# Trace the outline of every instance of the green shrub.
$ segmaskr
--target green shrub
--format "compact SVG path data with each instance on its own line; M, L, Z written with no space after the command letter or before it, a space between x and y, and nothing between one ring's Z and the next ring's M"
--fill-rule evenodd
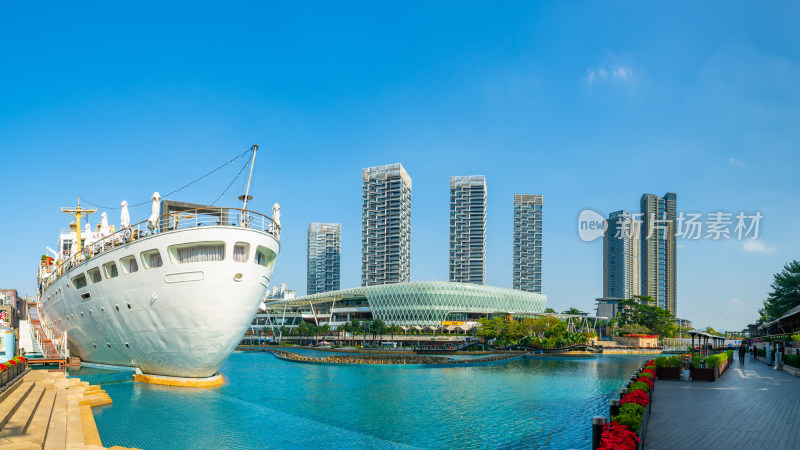
M784 363L796 368L800 368L800 356L798 355L785 355L784 358Z
M638 432L642 422L644 413L644 407L635 403L626 403L620 407L620 414L611 418L612 421L616 421L621 424L628 426L634 433Z
M756 351L756 356L764 358L766 358L766 348L757 348Z
M668 357L659 357L655 359L656 367L680 367L681 363L679 356L672 356Z
M652 373L648 372L640 372L639 375L641 377L647 377L651 379L654 379L654 377Z
M800 341L800 334L795 334L791 335L791 340L794 341Z
M733 357L734 351L732 350L728 350L724 352L727 356L727 359L732 359Z
M631 391L636 390L641 390L646 393L650 392L649 391L649 387L646 383L642 382L634 382L633 384L632 382L630 389Z

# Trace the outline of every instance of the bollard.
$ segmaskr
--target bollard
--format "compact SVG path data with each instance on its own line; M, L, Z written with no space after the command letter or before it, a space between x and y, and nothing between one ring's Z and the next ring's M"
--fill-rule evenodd
M611 399L610 402L610 416L613 420L613 417L619 415L620 405L620 400L615 399Z
M631 376L631 380L634 381L639 377L637 376L639 375L635 374Z
M592 450L594 450L599 446L603 429L606 423L606 418L601 416L594 416L592 420Z
M620 389L620 400L628 393L628 389L627 388L624 388Z

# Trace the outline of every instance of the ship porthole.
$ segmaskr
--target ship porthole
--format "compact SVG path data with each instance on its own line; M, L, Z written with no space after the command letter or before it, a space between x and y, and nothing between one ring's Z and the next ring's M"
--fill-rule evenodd
M127 306L127 308L129 309L133 309L131 307L131 305L128 301Z
M119 305L117 304L115 304L116 310L119 311L120 309Z
M112 348L111 347L110 343L107 343L108 348Z
M243 274L241 273L236 273L233 278L236 281L241 281L243 278Z
M96 343L93 343L93 347L96 348L97 348L97 347Z
M128 348L130 348L129 342L128 344L126 341L125 346Z
M84 316L84 313L83 312L79 313L82 315L80 316Z

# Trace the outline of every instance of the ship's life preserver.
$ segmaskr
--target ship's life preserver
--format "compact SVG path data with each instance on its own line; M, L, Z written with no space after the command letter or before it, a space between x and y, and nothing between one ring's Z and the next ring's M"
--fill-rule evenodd
M449 349L451 351L453 351L453 346L450 346Z
M131 240L132 234L132 229L129 227L128 227L124 229L123 233L123 237L126 242Z
M91 258L92 254L92 250L91 247L88 246L83 249L83 254L85 258Z

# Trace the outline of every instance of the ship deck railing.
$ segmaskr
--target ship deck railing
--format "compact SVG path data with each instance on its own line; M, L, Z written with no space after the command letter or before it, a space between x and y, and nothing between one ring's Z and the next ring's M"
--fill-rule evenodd
M159 216L156 220L146 220L123 228L117 231L110 231L108 235L94 242L90 242L85 245L81 252L70 256L60 264L52 266L46 270L50 275L41 280L41 292L74 267L115 248L126 245L132 242L162 234L191 228L216 226L235 227L242 227L266 233L280 239L280 226L270 217L253 211L237 208L215 207L200 208L173 212Z

